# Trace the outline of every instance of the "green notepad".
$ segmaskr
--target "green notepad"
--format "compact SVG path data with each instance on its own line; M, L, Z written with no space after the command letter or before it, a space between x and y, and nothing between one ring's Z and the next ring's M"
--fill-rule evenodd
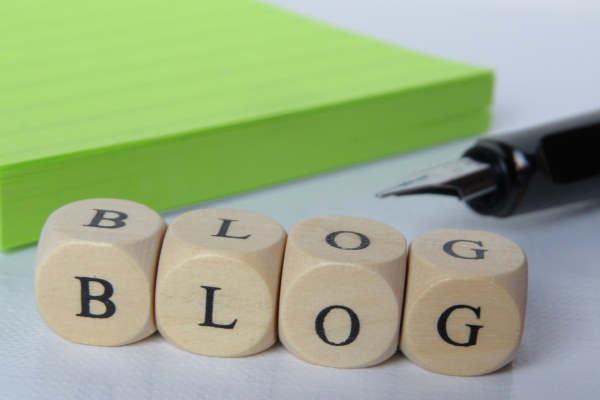
M136 200L160 211L309 175L480 132L488 126L493 77L487 70L410 51L316 22L269 5L241 0L211 2L192 0L171 2L144 0L87 2L73 0L58 2L8 2L2 6L0 54L0 249L34 242L47 215L62 204L86 197L115 197Z

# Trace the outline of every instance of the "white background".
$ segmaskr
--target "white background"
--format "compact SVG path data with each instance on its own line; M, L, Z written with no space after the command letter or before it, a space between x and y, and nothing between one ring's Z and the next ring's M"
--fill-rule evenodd
M338 370L310 365L294 358L279 345L259 355L240 359L217 359L189 354L172 346L156 335L139 343L121 348L101 348L68 343L49 330L38 316L34 302L33 279L35 247L0 254L0 398L78 398L90 400L104 398L264 398L285 396L288 400L314 398L346 398L467 399L598 398L600 375L597 368L600 351L600 278L598 256L600 249L600 202L580 204L503 220L478 216L454 199L432 196L378 200L372 193L395 184L401 176L456 157L472 143L471 139L202 205L253 210L274 218L288 229L301 219L326 214L354 215L374 218L399 228L409 240L428 230L445 227L489 230L511 238L526 251L530 264L530 282L526 329L523 343L513 364L489 376L470 378L447 377L422 370L400 355L377 367L358 370ZM279 0L275 3L329 23L400 45L493 68L497 74L492 133L508 132L600 109L600 7L596 1L515 1L489 2L472 0L372 1ZM169 220L183 210L166 214Z

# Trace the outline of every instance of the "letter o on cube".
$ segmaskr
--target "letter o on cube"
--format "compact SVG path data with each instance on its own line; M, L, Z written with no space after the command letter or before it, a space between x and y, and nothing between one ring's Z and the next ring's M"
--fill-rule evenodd
M279 331L280 339L287 349L300 358L315 364L343 368L367 367L381 362L396 353L401 318L407 246L404 236L392 227L369 219L352 217L330 216L305 220L296 225L289 234L284 262L279 313Z
M159 250L166 227L164 220L156 212L145 206L131 201L115 199L89 199L70 203L54 211L48 218L43 228L39 241L35 277L36 299L40 313L48 325L61 336L71 341L85 344L111 346L125 345L145 338L156 330L154 320L154 283Z
M510 240L489 232L458 230L436 230L412 240L409 256L406 296L400 348L409 359L428 370L442 374L463 376L482 375L493 371L510 362L521 340L524 324L527 287L527 260L521 249Z

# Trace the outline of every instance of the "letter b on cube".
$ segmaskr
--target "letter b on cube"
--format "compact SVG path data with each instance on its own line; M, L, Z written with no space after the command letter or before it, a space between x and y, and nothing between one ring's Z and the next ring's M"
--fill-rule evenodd
M401 319L407 248L404 236L390 226L363 218L333 216L308 219L295 226L290 233L285 256L280 300L279 333L282 343L295 355L309 362L321 365L343 368L365 367L379 363L393 355L397 349L399 328Z
M126 200L110 199L87 199L68 204L53 212L46 221L39 241L35 280L36 298L40 313L49 326L63 337L71 341L86 344L112 346L128 344L144 338L155 331L153 302L156 266L160 247L166 224L156 212L143 205Z

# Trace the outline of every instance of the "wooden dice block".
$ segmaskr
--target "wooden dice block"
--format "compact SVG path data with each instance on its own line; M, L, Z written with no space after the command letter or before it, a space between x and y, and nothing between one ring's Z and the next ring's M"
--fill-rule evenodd
M286 237L286 232L281 226L269 218L252 212L227 209L203 209L182 214L171 223L167 232L159 264L156 295L156 318L159 331L169 341L182 349L202 355L232 357L249 355L268 349L276 340L276 313L282 260Z
M155 332L153 304L155 275L159 251L166 224L156 212L143 205L126 200L108 199L90 199L75 202L62 207L51 214L44 225L38 246L35 280L36 299L40 313L50 327L63 337L71 341L87 344L111 346L122 345L137 341Z
M511 361L520 342L524 326L527 285L527 260L520 248L510 240L488 232L456 230L439 230L424 234L412 242L410 249L405 308L401 339L401 349L406 356L419 365L434 372L451 375L468 376L485 374L500 368Z
M331 216L305 220L294 227L289 235L284 262L279 315L279 331L280 339L287 349L300 358L315 364L344 368L364 367L380 363L394 354L397 349L403 297L407 247L405 238L400 232L385 224L363 218Z

